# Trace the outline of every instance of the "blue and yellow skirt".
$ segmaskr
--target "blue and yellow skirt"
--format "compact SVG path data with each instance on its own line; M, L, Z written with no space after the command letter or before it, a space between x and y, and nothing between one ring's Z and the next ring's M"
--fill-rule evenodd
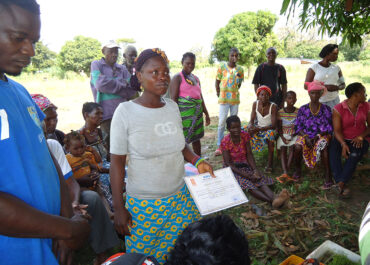
M137 199L127 195L126 206L132 215L133 225L130 231L132 237L126 237L126 252L130 253L134 252L152 255L157 259L159 263L164 263L168 254L174 246L177 238L188 225L196 220L200 219L200 214L185 184L182 189L175 194L161 199Z

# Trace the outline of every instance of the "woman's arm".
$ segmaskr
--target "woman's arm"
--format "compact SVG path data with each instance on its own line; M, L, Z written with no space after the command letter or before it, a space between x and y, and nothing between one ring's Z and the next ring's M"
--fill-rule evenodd
M189 147L188 144L185 144L185 146L183 150L182 151L185 161L192 163L194 166L195 164L195 163L200 157L193 152ZM202 161L198 163L197 168L200 174L208 172L209 173L214 177L215 177L212 166L207 162L204 160L200 160Z
M181 76L178 74L176 74L172 79L169 86L171 99L177 103L178 101L179 94L179 90L181 82Z
M207 127L210 123L210 119L208 111L206 107L204 99L201 93L202 104L203 112L205 115L206 120L205 124Z
M256 117L256 102L254 102L252 106L252 109L250 121L248 124L247 129L248 127L248 132L249 134L253 134L257 132L259 129L260 128L256 128L254 125Z
M223 162L224 160L225 165L231 168L233 172L239 175L247 178L249 177L245 172L241 170L237 167L235 165L232 161L230 153L228 150L223 150L222 152L223 158Z
M126 155L117 155L111 154L111 158L110 177L112 191L113 203L115 211L114 220L115 227L118 233L122 235L126 235L131 236L128 226L132 226L132 219L131 215L125 207L123 200L123 192L125 172Z
M364 138L370 134L370 112L368 112L367 115L367 127L364 132L355 138L351 141L353 145L357 148L361 148L362 147Z
M342 123L340 114L334 109L333 108L332 117L334 131L334 135L338 142L341 144L342 148L342 156L345 156L343 157L348 158L348 155L350 152L349 148L345 142L342 130Z
M315 72L310 68L309 68L306 74L305 82L312 82L314 80ZM307 90L307 88L308 88L306 84L304 84L304 89Z

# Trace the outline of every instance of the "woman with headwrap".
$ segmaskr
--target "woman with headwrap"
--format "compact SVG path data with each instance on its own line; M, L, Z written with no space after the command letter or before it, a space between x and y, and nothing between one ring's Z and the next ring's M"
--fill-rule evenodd
M126 235L126 252L139 252L152 255L162 264L168 253L172 248L177 237L186 226L200 217L198 210L184 182L184 160L190 162L195 165L200 173L209 172L213 175L212 167L208 163L192 152L185 142L180 113L177 105L174 101L161 97L166 93L170 80L168 64L168 60L164 52L158 49L147 49L140 54L134 65L135 72L130 81L133 88L142 87L144 91L140 97L128 102L121 103L116 110L112 119L110 152L111 156L111 166L110 171L115 213L114 220L117 231L122 235ZM122 191L125 173L126 156L129 156L126 190L126 208L124 204Z
M46 116L44 120L44 121L46 128L46 135L48 139L52 139L57 140L63 147L64 145L64 140L65 134L61 131L56 129L56 128L58 121L57 107L46 97L41 94L31 94L32 99L33 99L40 109L43 111Z
M325 184L323 185L323 189L329 189L333 184L330 176L330 172L328 154L328 148L331 134L333 130L332 123L332 115L330 107L319 102L321 96L326 93L326 88L322 82L315 81L313 82L307 82L308 93L310 97L310 103L304 105L299 109L295 123L295 131L298 136L295 146L294 154L296 170L293 176L294 179L298 180L301 176L301 164L302 156L307 167L312 168L320 161L321 155L323 156L323 161L325 168Z
M251 119L247 128L248 133L251 135L251 144L252 150L260 152L267 143L268 147L268 164L265 170L266 173L271 173L273 169L273 158L275 142L275 131L277 124L277 111L278 109L276 104L270 102L270 98L272 93L269 87L263 85L258 88L256 92L257 97L258 101L254 102L252 108Z
M329 44L324 46L319 55L323 59L319 62L314 64L308 69L305 82L311 82L315 80L318 81L323 82L328 92L320 98L320 102L327 105L332 109L337 104L340 102L338 91L345 88L345 84L343 75L340 67L331 63L336 61L338 57L339 52L338 45L334 44ZM307 85L305 83L304 88L307 89Z

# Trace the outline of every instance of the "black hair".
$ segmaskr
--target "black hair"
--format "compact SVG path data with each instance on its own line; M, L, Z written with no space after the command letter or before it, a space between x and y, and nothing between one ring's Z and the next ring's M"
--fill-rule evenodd
M131 76L130 81L130 87L138 91L142 91L140 89L141 85L135 73L140 72L142 68L149 59L153 57L158 56L162 58L166 63L168 63L168 59L165 53L159 49L157 48L153 48L155 49L147 49L141 52L139 56L135 59L134 68L135 69L134 74Z
M319 54L320 57L323 58L330 54L334 49L338 48L338 45L336 44L326 44L328 45L324 46Z
M233 116L229 116L226 120L226 126L228 130L231 126L231 123L236 122L241 123L240 118L236 115L231 115Z
M15 5L24 9L35 15L40 15L40 7L36 1L34 0L0 0L0 6L5 6L3 7L8 8L12 5Z
M190 224L182 233L178 238L175 244L174 249L170 252L169 257L165 265L244 265L250 265L250 260L248 250L248 242L242 230L236 226L232 219L226 215L218 215L216 216L203 218L202 220Z
M236 52L238 54L240 54L239 50L237 49L239 48L233 47L232 47L229 52L230 55L231 53Z
M355 93L359 91L363 88L364 88L363 84L359 82L354 82L356 83L352 83L348 85L345 89L345 94L347 98L349 98Z
M288 94L292 94L296 97L297 97L296 93L292 90L290 90L286 92L285 97L286 99L288 95Z
M188 52L184 54L183 55L181 62L182 63L183 63L185 59L189 57L190 58L196 60L196 56L195 54L191 52Z
M84 136L77 131L75 131L71 130L71 132L65 135L64 140L64 144L66 149L68 149L72 140L78 140L82 142L83 143L85 143L85 139Z
M102 108L103 107L99 104L94 102L87 102L83 104L82 110L82 114L85 120L84 114L86 113L90 114L93 111L98 108Z

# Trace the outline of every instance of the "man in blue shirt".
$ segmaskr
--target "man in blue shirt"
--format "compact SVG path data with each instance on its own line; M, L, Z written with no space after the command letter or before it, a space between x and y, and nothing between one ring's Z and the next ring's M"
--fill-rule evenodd
M39 5L33 0L0 0L0 261L9 264L59 264L52 250L52 240L62 245L73 248L80 246L88 236L89 228L87 221L80 215L73 215L70 199L63 176L48 150L41 126L44 115L32 99L23 86L8 78L5 74L14 75L19 75L24 67L30 63L30 58L35 55L33 45L39 39L40 25Z

